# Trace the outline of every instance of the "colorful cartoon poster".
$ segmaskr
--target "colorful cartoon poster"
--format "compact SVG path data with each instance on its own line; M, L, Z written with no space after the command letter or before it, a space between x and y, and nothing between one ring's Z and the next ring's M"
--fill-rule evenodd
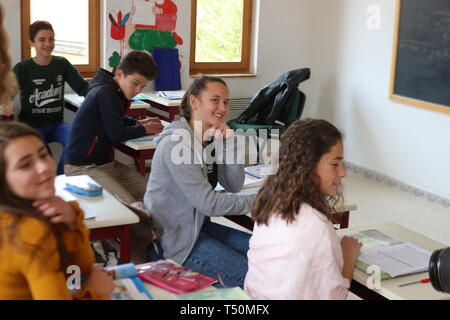
M171 49L183 44L183 40L176 32L176 27L178 8L176 4L173 0L112 0L106 2L105 14L106 12L107 29L106 54L108 61L107 65L113 69L118 66L122 57L130 50L145 50L151 52L152 49Z

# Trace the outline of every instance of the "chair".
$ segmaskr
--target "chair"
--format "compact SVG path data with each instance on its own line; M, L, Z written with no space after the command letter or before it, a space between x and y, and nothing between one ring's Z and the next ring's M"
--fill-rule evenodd
M253 129L257 131L261 129L265 129L270 131L274 129L278 129L281 134L284 130L296 120L299 119L303 111L306 98L305 94L298 89L297 88L288 101L288 102L281 110L278 117L273 124L255 124L239 123L238 118L230 120L227 123L230 128L234 130L238 129L242 129L244 132L250 129Z
M304 106L306 98L305 94L297 88L300 83L310 78L310 68L303 68L288 71L258 91L258 93L253 97L248 106L241 114L238 118L230 120L226 123L233 129L241 129L245 131L252 129L256 130L265 129L271 133L272 130L278 129L280 133L301 116Z

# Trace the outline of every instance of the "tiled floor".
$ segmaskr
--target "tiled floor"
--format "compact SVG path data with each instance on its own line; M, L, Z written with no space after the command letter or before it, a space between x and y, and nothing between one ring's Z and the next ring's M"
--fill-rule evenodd
M350 227L391 222L397 223L403 226L442 243L450 246L450 234L449 230L450 222L450 208L446 208L436 203L400 190L398 189L354 173L348 171L348 176L344 181L344 193L346 197L346 202L357 204L358 209L351 214L350 223Z

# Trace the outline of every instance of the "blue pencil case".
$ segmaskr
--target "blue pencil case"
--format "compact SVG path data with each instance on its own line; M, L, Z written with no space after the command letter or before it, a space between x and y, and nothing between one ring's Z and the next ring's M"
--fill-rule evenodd
M100 185L88 182L82 185L74 184L67 182L65 187L64 189L70 192L71 192L84 196L89 196L91 197L98 196L102 195L102 191L103 189Z

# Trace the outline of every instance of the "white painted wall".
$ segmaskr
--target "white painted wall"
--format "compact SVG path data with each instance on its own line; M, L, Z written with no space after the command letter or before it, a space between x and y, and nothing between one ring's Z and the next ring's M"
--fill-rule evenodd
M20 1L16 0L0 0L0 2L3 6L5 19L4 20L4 26L9 36L9 51L12 58L13 65L21 60L21 32L20 9Z
M255 30L259 37L255 41L257 54L255 58L257 62L256 70L257 76L250 78L226 78L232 97L251 97L263 86L279 77L283 73L296 68L310 67L314 57L312 38L312 28L317 5L314 0L283 0L279 1L267 0L255 0L254 25L259 26L259 30ZM190 35L191 7L191 1L181 0L174 0L178 7L177 32L184 39L184 44L178 48L183 66L182 73L182 86L187 88L193 79L189 77ZM310 85L309 80L304 87L307 92Z
M306 109L306 115L326 118L344 130L346 137L345 143L347 160L364 167L384 174L419 188L450 199L450 141L450 115L393 102L388 98L395 19L395 0L318 0L319 9L316 27L316 63L314 67L313 93L309 96L311 104ZM377 5L381 10L381 30L369 30L366 26L367 16L366 11L370 5Z
M312 77L301 87L307 97L304 116L327 118L345 132L346 160L392 177L411 185L450 199L450 171L447 167L450 163L450 115L392 102L388 97L395 14L395 0L260 0L257 9L259 27L257 43L256 70L257 76L253 78L226 78L233 97L252 96L262 87L288 70L311 66ZM185 64L182 75L183 86L187 87L191 83L186 62L189 56L190 22L190 1L176 0L179 10L177 31L186 43L179 49ZM5 25L11 36L11 53L16 63L20 58L20 6L17 0L0 0L6 6L7 16ZM381 30L369 30L366 26L366 8L375 4L381 8Z

